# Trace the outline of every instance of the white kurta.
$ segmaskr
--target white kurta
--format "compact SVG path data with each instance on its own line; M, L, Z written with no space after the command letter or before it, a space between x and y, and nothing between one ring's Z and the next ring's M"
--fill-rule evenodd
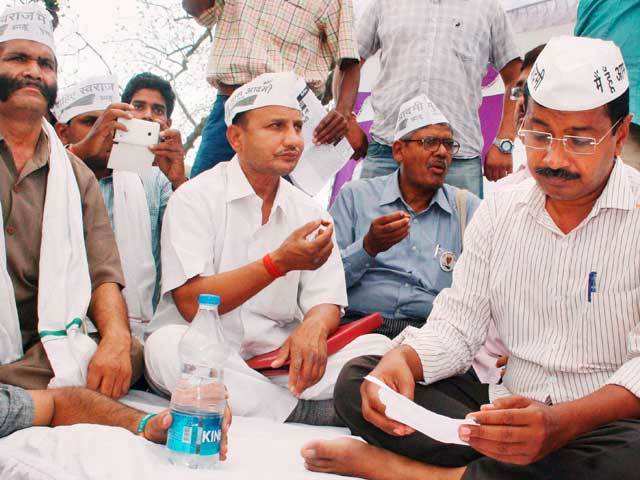
M294 230L313 220L331 218L316 202L286 181L281 180L268 223L262 225L261 200L253 191L236 158L229 162L224 162L184 185L172 195L163 221L162 242L162 297L150 329L153 333L146 342L145 355L148 377L159 388L171 392L179 374L178 341L187 324L176 308L170 292L194 277L212 275L242 267L277 249ZM244 360L280 347L312 307L323 304L347 305L345 278L338 247L334 240L334 250L325 264L315 271L294 271L277 280L239 307L221 317L224 333L234 352L225 372L227 385L235 412L240 415L268 417L282 422L291 413L297 401L278 379L271 381L250 369ZM345 348L330 360L325 377L307 396L311 399L331 398L339 370L349 359L365 354L383 354L391 344L385 337L373 335Z

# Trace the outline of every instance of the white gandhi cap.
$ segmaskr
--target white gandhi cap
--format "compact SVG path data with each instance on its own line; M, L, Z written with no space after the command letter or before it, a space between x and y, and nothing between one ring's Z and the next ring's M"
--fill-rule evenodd
M119 91L117 77L112 75L104 76L91 77L80 82L67 89L59 98L54 110L54 114L60 123L66 123L77 116L93 111L99 111L104 110L110 105L120 101Z
M294 72L283 72L281 73L265 73L237 89L230 97L225 104L225 122L227 126L231 125L234 118L239 114L248 111L268 106L282 106L294 109L300 111L301 108L296 95L296 85L300 79Z
M430 101L426 95L422 94L404 103L400 108L394 137L394 141L398 141L406 135L416 130L430 125L444 123L450 123L434 103Z
M15 8L7 8L0 17L0 43L12 40L28 40L40 43L48 47L55 53L55 45L53 33L53 20L50 13L38 5L32 4Z
M627 70L620 50L613 42L584 37L561 36L552 38L540 54L531 70L527 83L531 97L539 104L547 108L562 111L584 111L600 107L620 97L629 87Z

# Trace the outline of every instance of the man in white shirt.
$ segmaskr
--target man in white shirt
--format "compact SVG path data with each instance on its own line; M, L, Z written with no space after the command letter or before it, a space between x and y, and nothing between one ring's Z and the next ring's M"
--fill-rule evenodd
M336 412L354 432L372 445L349 440L310 443L302 451L310 470L337 472L364 478L495 479L636 478L640 463L640 326L640 250L636 247L640 226L640 174L619 159L629 131L629 82L620 50L612 42L576 37L553 38L538 58L527 81L527 107L521 132L535 184L527 182L484 201L477 211L465 237L465 249L454 271L453 286L437 297L429 320L422 329L406 329L394 349L381 359L372 356L354 360L343 370L335 390ZM445 445L387 417L375 384L362 378L369 374L428 409L453 418L472 417L477 423L458 426L459 440L469 445ZM483 343L492 320L511 355L502 385L473 385L461 376Z
M342 309L347 305L344 272L329 216L313 200L281 178L294 170L304 148L300 107L293 86L297 78L293 73L263 74L234 92L226 104L225 119L228 126L227 136L237 155L233 160L218 165L179 188L169 202L162 230L162 299L150 328L154 333L148 338L145 349L147 376L151 384L164 393L172 392L180 373L179 340L198 311L198 295L205 293L220 295L221 320L226 339L233 351L225 370L225 380L234 409L239 415L318 424L336 424L332 399L335 382L342 367L349 360L365 353L388 350L391 342L380 335L369 335L359 338L332 356L327 357L327 337L338 328ZM280 348L282 352L272 366L278 369L290 360L290 373L269 379L250 368L244 360Z

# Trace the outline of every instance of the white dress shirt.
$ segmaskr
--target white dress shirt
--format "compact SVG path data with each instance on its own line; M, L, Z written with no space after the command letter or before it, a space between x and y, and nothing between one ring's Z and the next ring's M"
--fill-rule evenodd
M500 337L509 351L509 361L502 384L490 388L491 399L513 393L544 402L559 403L583 397L608 384L620 385L640 397L640 231L640 173L617 160L606 187L587 218L569 234L563 234L545 210L546 196L536 183L525 182L486 200L479 208L466 232L465 249L454 270L453 285L437 297L429 320L422 329L407 329L399 340L415 349L421 358L426 382L431 383L466 371L476 353L485 340L490 321L494 321ZM595 275L594 293L588 292L590 274Z
M268 223L262 225L262 201L253 190L236 158L222 163L185 184L173 194L166 211L162 232L162 299L150 328L151 332L169 324L186 324L173 302L171 291L197 276L209 276L243 267L278 248L293 231L307 223L322 218L330 221L330 215L308 196L281 178ZM315 271L293 271L275 281L256 295L232 311L220 316L227 341L246 359L279 348L311 308L321 304L333 304L343 307L347 305L345 278L339 250L334 237L334 249L326 263Z

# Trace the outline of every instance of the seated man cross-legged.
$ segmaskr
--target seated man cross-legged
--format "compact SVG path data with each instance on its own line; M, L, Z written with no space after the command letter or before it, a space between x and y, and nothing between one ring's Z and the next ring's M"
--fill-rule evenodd
M386 176L350 182L342 189L331 210L345 268L349 306L347 316L356 318L379 311L384 318L384 325L377 331L393 338L408 326L421 327L430 313L434 299L441 290L450 286L455 262L462 250L462 232L481 201L471 193L443 183L453 156L459 147L447 120L436 106L423 94L401 105L394 139L393 154L400 167L396 172Z
M334 393L336 413L354 433L369 443L351 439L311 442L301 450L309 469L371 479L483 480L488 479L629 479L638 477L640 436L640 250L636 247L640 228L640 174L619 158L629 132L629 83L622 54L613 42L565 36L553 38L539 55L528 78L525 93L526 113L518 134L527 148L528 165L535 182L523 182L482 202L465 234L465 248L454 272L453 285L437 296L429 319L421 330L409 327L396 340L396 347L381 358L371 355L352 360L340 374ZM362 379L369 374L431 411L455 418L472 418L477 423L458 426L459 445L443 444L387 417L376 384ZM484 341L492 321L509 353L509 362L501 384L492 386L468 381L464 374Z
M333 355L327 357L327 337L338 328L342 309L347 303L344 274L329 215L312 199L282 178L294 169L303 151L302 117L294 86L296 78L292 72L262 75L234 92L225 105L228 138L237 155L229 162L224 162L187 183L174 193L168 205L162 232L162 298L150 328L152 332L145 346L145 357L148 380L156 389L168 394L172 391L180 374L179 342L198 309L198 295L207 293L221 296L220 314L225 337L232 351L225 370L225 380L233 409L238 415L264 417L279 421L332 425L337 423L333 407L333 388L342 367L351 359L364 354L389 351L390 341L381 335L361 336ZM267 378L251 369L244 360L281 348L281 353L271 366L278 368L290 360L290 374Z
M86 386L112 397L122 397L142 373L142 349L139 343L131 338L125 303L120 290L125 283L115 240L95 176L81 160L65 150L45 116L55 103L57 94L57 64L50 16L38 7L27 6L2 16L10 22L0 35L0 192L2 215L0 239L0 382L31 389L41 389L58 386ZM98 345L81 331L86 316L97 328L100 338Z

